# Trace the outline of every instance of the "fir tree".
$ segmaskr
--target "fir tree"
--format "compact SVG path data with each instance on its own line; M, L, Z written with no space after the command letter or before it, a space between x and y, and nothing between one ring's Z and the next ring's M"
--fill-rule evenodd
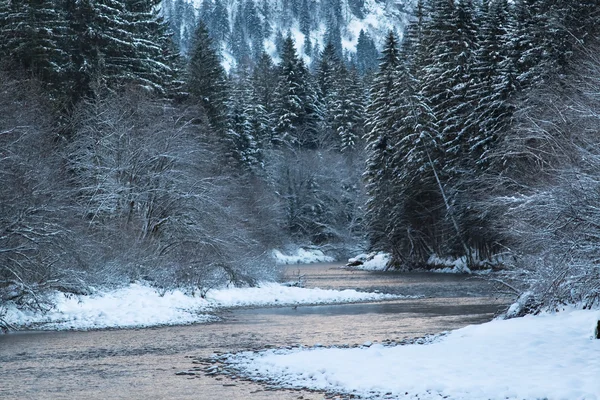
M213 47L212 41L203 22L199 22L190 59L187 67L186 80L186 88L192 99L198 102L204 109L212 128L218 133L223 133L226 127L226 116L225 105L227 98L227 89L225 73L216 52Z
M364 133L364 114L365 110L364 99L364 93L357 70L353 68L346 70L343 65L339 65L337 88L333 102L330 106L330 110L332 122L332 127L339 141L339 147L342 152L348 152L355 149Z
M356 50L356 62L358 71L363 74L376 71L378 66L377 61L379 57L378 51L372 38L365 31L361 29L358 39Z
M253 100L252 89L250 83L249 73L242 66L233 77L227 109L229 113L226 139L231 157L238 165L241 169L250 171L258 166L261 161L260 149L257 139L254 135L257 123L253 121L255 112Z
M271 118L274 110L275 90L273 82L277 80L277 71L270 56L267 53L263 52L257 62L253 70L251 79L252 91L252 103L254 106L252 113L253 134L259 143L259 147L264 149L269 147L273 141L273 124Z
M274 140L277 145L281 144L308 147L314 147L318 144L317 130L320 114L316 104L317 100L316 95L311 86L308 70L297 54L291 35L288 35L284 42L279 68L279 75L275 98L274 113Z
M229 37L230 33L230 28L228 15L227 10L225 6L221 0L214 0L214 7L212 11L212 14L210 19L211 23L208 27L211 37L215 39L215 41L226 41Z
M364 176L368 198L366 215L368 226L368 231L371 244L374 248L389 250L390 246L385 229L392 206L391 191L389 184L392 178L393 168L390 162L392 155L392 141L394 134L393 129L395 121L394 111L391 106L395 99L394 86L396 71L400 63L398 43L395 35L391 30L387 36L381 58L379 70L376 74L371 89L370 99L367 109L365 125L365 138L367 155L366 170Z
M23 69L34 74L46 84L54 96L58 96L65 89L63 81L69 68L68 43L68 29L65 17L59 2L44 0L30 1L16 0L14 1L4 1L0 3L0 56L5 63L11 61L16 69Z

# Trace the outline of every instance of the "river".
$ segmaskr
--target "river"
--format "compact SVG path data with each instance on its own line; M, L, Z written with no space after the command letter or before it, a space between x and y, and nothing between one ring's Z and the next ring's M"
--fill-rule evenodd
M207 357L216 352L230 352L274 346L323 344L327 345L358 344L368 341L400 340L453 329L490 320L506 303L506 299L496 298L489 282L464 276L418 273L385 273L341 270L338 263L287 267L286 274L290 280L303 275L306 287L342 289L349 288L390 293L426 296L418 299L397 300L378 303L245 309L230 310L222 313L222 322L184 326L80 332L20 332L0 336L0 399L202 399L211 400L262 399L323 399L325 395L306 391L271 390L259 384L221 377L193 376L177 376L176 372L190 369L194 358Z

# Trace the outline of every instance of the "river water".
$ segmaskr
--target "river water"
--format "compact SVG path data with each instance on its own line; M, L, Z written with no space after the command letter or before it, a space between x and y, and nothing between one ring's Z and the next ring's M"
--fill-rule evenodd
M506 303L506 299L495 298L490 284L482 280L453 275L414 273L381 273L343 270L336 263L288 267L285 274L291 280L303 275L306 287L345 289L349 288L390 293L426 296L419 299L395 300L380 303L247 309L230 310L223 313L221 322L186 326L82 332L21 332L0 336L0 399L204 399L208 400L265 399L324 399L324 394L301 391L273 390L258 384L221 377L193 376L177 376L176 372L190 369L192 359L220 352L230 352L274 346L323 344L327 345L358 344L370 341L400 340L440 332L490 320Z

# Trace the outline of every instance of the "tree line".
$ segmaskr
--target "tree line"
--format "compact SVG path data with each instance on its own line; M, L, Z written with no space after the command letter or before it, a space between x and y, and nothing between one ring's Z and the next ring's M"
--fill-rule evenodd
M562 302L597 304L599 271L590 252L597 235L590 223L591 204L574 197L591 201L595 189L586 163L595 164L595 149L598 145L591 126L596 90L588 91L597 79L597 18L600 5L597 1L507 0L472 1L423 0L416 3L413 17L400 42L392 32L387 38L380 66L372 84L366 122L367 165L365 174L368 196L366 218L371 246L393 253L392 265L403 268L423 267L432 253L442 257L466 257L468 268L475 268L494 258L506 269L502 284L517 294L527 291L530 309Z
M52 1L0 1L0 102L3 115L0 125L2 187L0 191L0 298L26 307L45 308L50 290L87 294L91 287L125 284L132 280L145 280L164 291L177 286L200 293L220 283L253 284L276 274L269 250L291 243L321 245L342 253L362 239L359 228L362 215L361 148L365 91L358 72L341 61L331 46L324 50L317 69L310 70L297 53L291 36L285 37L279 65L263 52L255 64L242 65L226 74L212 37L201 17L197 21L188 56L182 57L154 1L111 0L85 1L56 0Z
M0 1L1 100L4 117L0 122L1 168L0 297L42 308L46 288L85 293L92 286L144 279L163 289L179 286L200 292L221 283L251 284L275 273L267 251L290 242L319 245L341 255L361 246L392 253L391 266L408 269L423 266L431 255L465 257L471 269L494 258L503 265L502 285L517 293L529 292L524 301L531 309L563 301L595 304L600 296L595 240L599 235L596 222L597 120L597 4L546 0L417 1L412 20L400 39L390 31L376 73L342 56L330 40L311 65L306 65L290 34L281 40L277 65L265 51L225 72L211 28L200 14L183 57L154 1L113 0L83 1L58 0L34 2Z

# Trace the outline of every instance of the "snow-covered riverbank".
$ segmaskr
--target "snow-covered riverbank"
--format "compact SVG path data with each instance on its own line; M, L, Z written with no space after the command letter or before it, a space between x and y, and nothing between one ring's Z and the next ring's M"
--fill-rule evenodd
M290 287L275 283L265 283L253 288L230 288L209 290L205 297L193 296L178 290L161 293L154 288L140 283L135 283L125 287L111 291L101 291L89 296L66 295L58 292L52 295L56 307L45 313L17 309L13 303L5 305L7 311L3 319L13 327L59 330L70 329L84 330L89 329L142 327L208 322L216 318L211 314L220 309L233 307L298 305L305 304L334 304L354 302L389 300L404 297L386 294L358 292L354 290L330 290Z
M428 344L388 347L377 344L350 349L332 348L318 348L239 353L229 356L227 362L245 376L285 387L304 388L354 394L369 399L438 399L443 398L467 400L546 399L577 399L600 400L600 340L595 339L600 311L572 311L495 321L454 331Z

